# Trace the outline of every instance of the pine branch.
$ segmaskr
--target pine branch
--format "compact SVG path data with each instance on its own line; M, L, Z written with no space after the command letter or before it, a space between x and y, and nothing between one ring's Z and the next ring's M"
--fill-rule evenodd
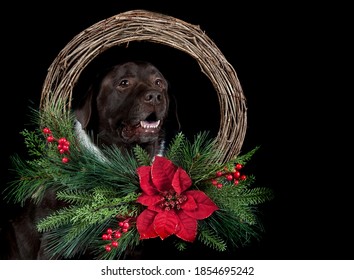
M176 134L176 135L172 140L168 148L166 153L166 157L170 159L172 162L176 162L178 159L180 155L180 151L181 147L185 144L186 139L183 133L179 132L181 133Z
M258 239L259 237L258 229L260 228L260 224L254 225L250 225L246 223L243 223L229 211L220 210L213 213L209 218L199 221L201 225L205 224L206 227L210 228L214 231L218 233L223 240L225 240L227 245L230 245L230 247L238 247L243 246L249 243L254 238Z
M137 196L129 195L129 199L127 197L119 198L115 198L111 200L106 199L98 195L94 195L93 202L89 205L87 204L81 207L78 207L77 209L75 218L72 218L72 223L76 224L79 223L92 224L101 222L106 220L112 217L114 217L118 214L124 216L129 216L133 213L136 213L136 206L131 204L131 202L136 200L136 197ZM131 201L134 196L135 199ZM125 200L129 200L128 202Z
M37 225L37 229L39 232L43 232L50 231L50 230L58 228L64 225L69 224L71 223L71 219L75 217L76 213L76 207L72 206L64 208L63 208L49 215L45 218L40 221Z
M250 225L256 225L257 223L257 219L251 207L247 205L238 204L231 208L223 208L226 209L231 213L242 223L246 223Z
M251 206L263 203L272 199L273 197L273 193L270 189L266 188L259 188L247 189L248 183L244 183L244 186L235 185L229 182L229 183L224 185L221 189L215 187L211 185L207 186L205 190L206 193L221 209L229 211L233 215L238 218L240 222L247 223L251 225L255 225L257 223L257 219Z
M256 187L258 188L248 189L243 189L240 193L238 197L237 196L238 203L241 203L245 205L255 205L263 203L269 201L273 199L273 194L272 190L264 187Z
M215 174L216 170L220 169L222 165L215 161L218 158L219 152L216 147L214 140L210 139L207 132L199 132L195 137L193 143L189 141L185 137L181 137L178 148L179 149L178 156L174 161L175 164L181 167L186 170L189 175L194 179L194 184L198 185L199 182L210 178L211 174ZM168 157L170 156L170 153L167 153ZM210 163L214 160L214 164Z
M137 163L131 156L125 155L116 147L105 147L102 150L106 159L104 162L92 152L85 149L79 149L82 151L71 154L72 160L67 164L61 166L61 172L60 177L57 178L64 187L70 190L81 189L89 190L99 187L107 187L114 188L118 196L125 195L131 192L136 192L139 186L138 177L136 173Z
M53 103L48 105L50 106L45 110L33 110L34 116L34 123L39 124L40 128L49 127L53 133L58 138L62 137L66 137L70 141L75 144L75 137L73 128L74 126L75 117L74 113L69 110L67 111L63 110L63 108L67 108L67 101L60 99Z
M251 159L255 153L261 147L257 146L245 154L239 155L232 160L231 159L230 163L235 164L235 163L239 163L243 165L247 164Z
M48 216L39 223L37 227L39 231L46 231L54 229L68 223L72 225L73 229L69 234L74 236L80 233L80 229L74 229L78 226L83 227L97 223L103 222L119 214L125 216L137 215L137 206L130 204L137 199L137 194L130 194L121 198L114 197L109 199L104 197L98 193L94 194L87 192L76 193L76 196L72 196L72 192L60 192L58 198L61 198L70 202L72 200L79 203L79 207L73 205L69 207L61 209ZM82 200L90 203L81 204ZM78 230L78 232L74 231Z
M209 228L206 227L205 224L201 224L199 227L199 232L198 237L199 241L200 241L211 248L220 251L225 251L227 248L225 241L219 236L218 236L217 232L213 231Z
M140 146L138 145L134 147L133 151L139 165L150 165L151 163L151 158L149 154L148 154L146 150L145 150Z
M34 201L34 203L39 203L41 200L46 189L53 186L53 173L56 173L48 167L49 163L44 159L37 160L31 161L25 161L21 159L18 155L15 155L10 158L13 168L12 170L15 174L13 180L8 182L8 185L4 192L5 194L5 199L12 200L16 203L23 203L27 200L30 199Z
M82 255L86 251L91 249L93 245L93 240L102 234L109 224L109 221L103 222L103 223L82 227L80 233L78 229L77 234L74 238L70 239L67 237L69 236L72 229L72 224L67 224L54 230L48 232L44 237L47 241L46 253L53 258L59 257L60 258L71 258Z
M185 241L181 240L175 240L174 244L177 250L179 251L183 251L187 249L187 243Z
M38 230L43 232L48 230L51 237L50 252L53 256L59 254L65 257L71 257L76 254L84 252L97 236L101 236L104 231L104 225L109 225L113 220L116 224L116 215L128 217L136 217L138 213L137 205L131 203L136 201L137 194L130 194L122 198L118 198L114 197L109 199L101 194L106 193L106 188L98 189L93 195L90 203L78 206L73 206L59 210L41 221L37 226ZM81 201L79 197L74 197L74 201ZM86 199L88 192L82 196ZM128 242L126 246L130 244ZM123 238L120 243L122 243Z
M39 133L36 131L30 131L26 129L25 129L19 133L24 137L24 142L26 147L28 151L29 156L38 157L42 156L42 155L45 150L45 143L43 142L44 136L40 137Z
M88 192L84 191L74 190L67 190L65 191L59 191L57 194L57 198L67 203L78 205L84 205L90 203L92 200L92 194Z

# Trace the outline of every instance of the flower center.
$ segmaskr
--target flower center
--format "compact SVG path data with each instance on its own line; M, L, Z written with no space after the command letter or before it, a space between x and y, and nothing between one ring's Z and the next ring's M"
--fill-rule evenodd
M170 190L162 193L161 198L161 202L160 207L164 209L165 211L169 211L173 209L179 210L181 208L181 204L182 204L187 200L187 196L182 194L177 194L174 190Z

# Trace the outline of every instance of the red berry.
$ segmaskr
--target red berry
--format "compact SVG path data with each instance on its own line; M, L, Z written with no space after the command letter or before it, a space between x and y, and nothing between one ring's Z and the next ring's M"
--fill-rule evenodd
M110 228L108 229L107 230L107 234L112 234L113 232L114 231Z
M236 178L236 179L240 177L240 175L241 175L239 171L237 171L233 173L234 178Z
M48 136L47 139L48 142L53 142L54 141L54 137L52 136Z
M47 127L43 128L42 132L43 130L43 133L47 134L51 134L51 130Z
M123 222L119 222L119 224L117 224L121 227L123 227Z
M213 179L212 178L211 182L215 187L218 183L217 180Z
M221 171L217 171L216 174L217 177L219 177L223 175L223 172Z
M62 148L64 151L68 151L69 149L69 145L63 145Z
M241 164L236 164L235 168L238 170L242 169L243 167L243 165Z
M116 241L114 241L111 243L112 247L118 247L118 242Z
M108 235L107 234L103 234L102 237L103 240L108 240Z
M222 183L218 183L217 186L218 188L222 188L223 184Z
M229 181L233 180L233 175L229 174L227 174L226 177L227 180Z
M128 222L124 222L123 224L123 228L124 228L128 229L130 226Z
M119 239L121 237L121 233L117 231L116 233L115 231L114 238Z
M69 161L70 160L66 157L63 157L62 160L63 163L68 163Z
M234 179L236 180L234 180L234 185L238 185L239 184L239 180Z
M107 252L111 251L111 246L110 245L106 245L105 248L105 249Z
M65 144L67 142L66 138L63 137L59 139L58 142L60 144Z
M247 176L246 178L246 175L241 175L240 178L242 180L246 180Z

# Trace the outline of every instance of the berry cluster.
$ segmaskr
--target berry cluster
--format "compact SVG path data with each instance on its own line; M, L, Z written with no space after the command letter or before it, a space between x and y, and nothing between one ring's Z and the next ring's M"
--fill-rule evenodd
M58 143L57 147L60 154L70 154L69 150L70 144L70 143L67 139L63 137L58 139L54 138L54 137L51 131L48 127L44 127L42 131L48 137L46 138L48 143L56 142ZM62 159L62 162L65 163L69 162L69 158L66 156L65 155Z
M128 218L118 223L118 228L114 230L110 228L109 227L103 235L102 234L102 239L109 242L108 244L104 246L105 250L108 252L112 250L112 246L114 248L118 247L119 244L118 241L121 238L122 234L123 234L127 232L131 226L130 222L129 224L131 218Z
M242 175L240 171L243 167L243 165L238 163L235 166L232 170L226 169L223 171L217 171L216 173L216 177L211 179L211 183L218 188L222 188L224 180L232 182L233 180L234 185L238 185L240 180L246 180L247 176L243 174Z

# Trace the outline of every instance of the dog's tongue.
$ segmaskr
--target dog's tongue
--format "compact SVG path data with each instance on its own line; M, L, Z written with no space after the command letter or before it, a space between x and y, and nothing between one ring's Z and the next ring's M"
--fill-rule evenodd
M145 121L140 121L140 123L141 127L146 128L144 129L157 128L159 126L160 122L160 120L156 121L151 121L153 122Z

